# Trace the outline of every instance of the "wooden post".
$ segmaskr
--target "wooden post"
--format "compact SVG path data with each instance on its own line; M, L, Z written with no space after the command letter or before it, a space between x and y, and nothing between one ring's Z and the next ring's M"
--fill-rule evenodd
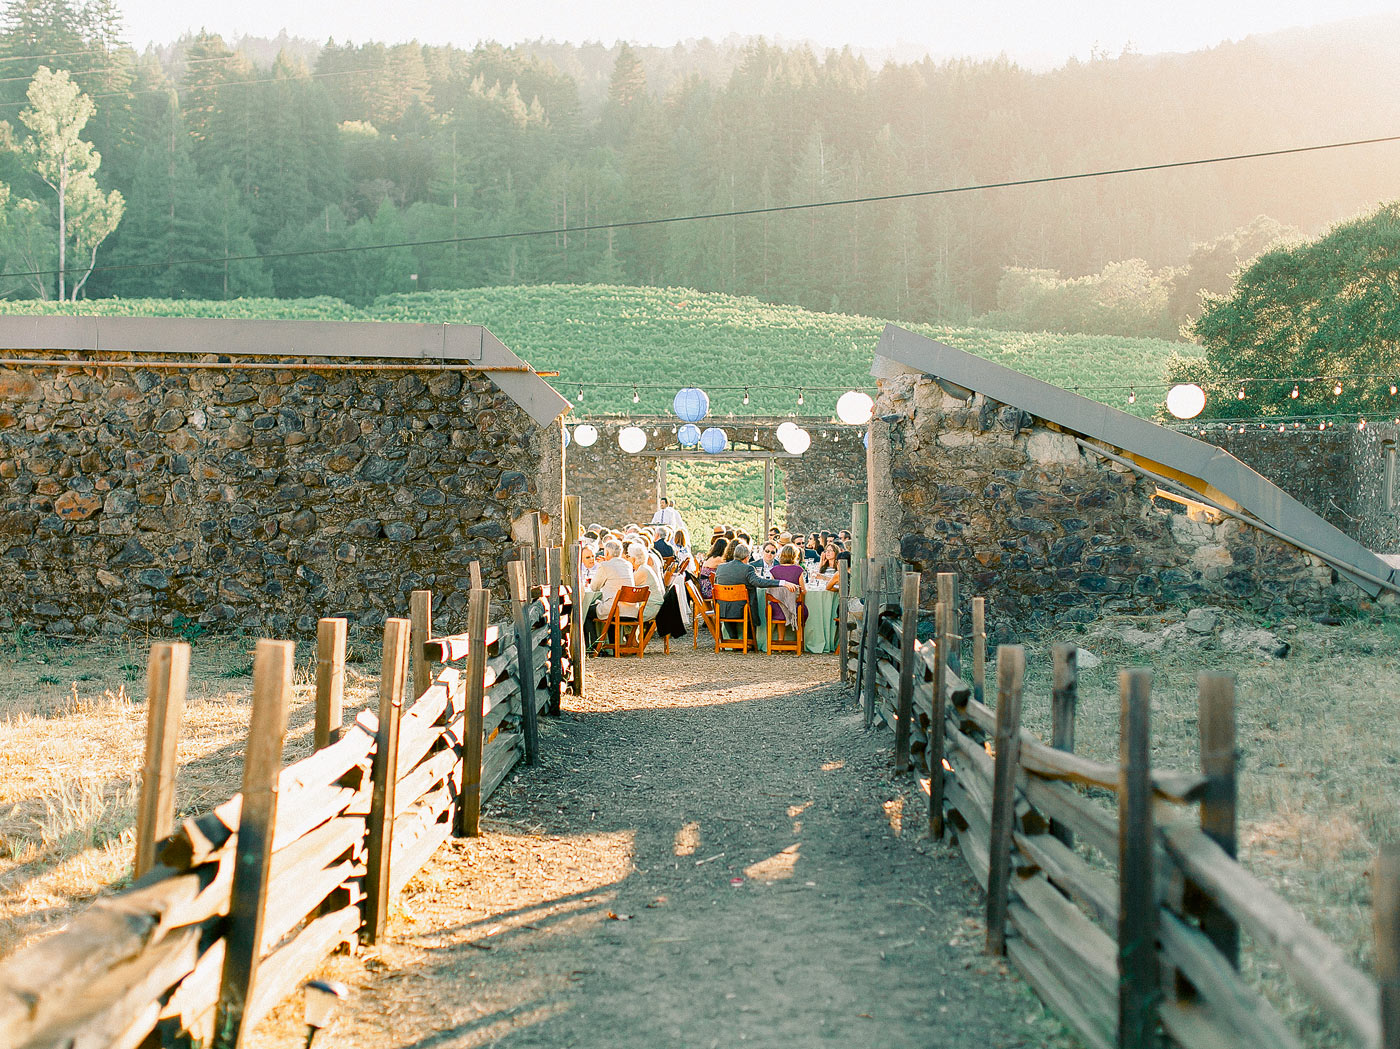
M989 846L986 950L990 955L1005 954L1005 925L1009 902L1010 853L1015 812L1015 794L1019 755L1020 724L1025 660L1024 649L1018 645L1003 645L997 649L997 680L998 690L993 793Z
M878 678L878 627L883 598L882 581L879 577L882 573L877 562L872 559L867 566L868 581L865 604L864 637L861 647L863 680L863 724L866 729L870 729L874 719Z
M1236 856L1236 784L1235 679L1233 674L1200 673L1198 679L1199 727L1202 771L1207 777L1207 787L1200 806L1201 829L1231 857ZM1185 895L1187 912L1198 917L1201 929L1232 966L1239 967L1239 929L1229 913L1214 903L1210 896L1188 885Z
M910 751L911 727L913 711L913 693L915 658L914 649L917 626L920 574L915 572L906 572L903 576L903 585L901 597L901 649L895 749L895 772L907 772L911 768Z
M980 703L985 703L985 673L987 640L985 618L985 597L975 597L972 602L973 624L973 698Z
M463 748L462 787L458 813L457 832L459 836L478 836L481 798L481 770L483 747L483 707L485 687L486 651L486 631L489 612L490 590L475 590L471 592L468 613L469 646L466 672L467 692Z
M852 505L851 546L851 568L853 579L853 593L864 593L868 587L867 573L868 503L858 502Z
M944 631L947 637L945 666L953 668L958 673L962 673L961 652L961 624L957 598L957 573L939 572L936 577L937 601L945 605Z
M569 580L573 579L575 566L578 562L578 545L582 534L579 496L566 496L564 500L562 578Z
M774 508L774 465L772 456L766 456L763 461L764 465L764 500L762 534L760 544L767 541L771 525Z
M585 651L583 594L585 590L583 568L580 560L576 559L571 579L572 595L571 601L569 642L571 666L571 692L574 696L581 697L585 694Z
M163 641L152 645L148 666L147 726L141 790L137 819L134 865L134 875L137 879L148 872L154 864L156 842L168 836L173 830L175 776L178 764L177 744L188 679L190 647L187 643Z
M255 648L253 680L253 706L243 767L242 796L229 913L225 926L225 955L221 975L214 1041L218 1049L235 1049L243 1043L245 1010L253 995L259 962L276 818L279 780L296 651L293 642L259 640Z
M553 716L559 716L561 708L564 655L560 589L562 584L560 548L551 546L546 552L546 566L551 655L550 672L550 698L549 713Z
M378 715L378 726L372 771L371 809L367 826L367 865L363 941L369 944L377 943L384 937L389 906L390 862L392 852L398 770L398 738L406 685L411 627L410 620L391 618L385 622Z
M849 608L851 577L846 561L838 561L838 580L837 609L836 615L837 633L837 651L839 667L839 680L843 685L848 682L850 677L848 665L849 655L849 631L850 625L848 612Z
M1157 1008L1161 993L1156 937L1158 903L1155 884L1153 846L1152 789L1150 777L1150 670L1136 669L1119 673L1121 708L1118 851L1119 855L1119 883L1118 952L1119 988L1117 1042L1119 1049L1135 1049L1156 1044Z
M318 621L317 638L316 702L314 734L315 749L320 750L339 740L342 731L344 684L347 632L347 620L343 618L323 618Z
M529 515L529 529L530 541L534 548L538 550L544 547L542 524L541 515L537 510Z
M1070 752L1075 750L1075 725L1077 706L1077 645L1061 643L1053 647L1053 678L1051 744L1055 749ZM1066 846L1073 848L1073 831L1058 821L1051 819L1050 832Z
M1400 845L1391 842L1383 846L1377 859L1372 880L1375 964L1380 1000L1381 1049L1400 1049Z
M410 653L413 687L409 700L414 701L429 689L433 679L432 664L425 658L424 649L432 634L432 594L430 590L414 590L410 598L410 618L411 624Z
M533 630L527 616L530 599L525 583L524 565L517 560L506 565L517 648L518 672L522 706L522 723L525 739L525 758L527 765L538 765L538 743L536 686L538 679L534 662Z
M930 776L929 835L932 840L940 840L944 833L944 816L945 770L942 763L945 750L945 703L947 675L946 646L945 642L947 609L942 602L935 604L935 661L932 679L932 700L926 758Z

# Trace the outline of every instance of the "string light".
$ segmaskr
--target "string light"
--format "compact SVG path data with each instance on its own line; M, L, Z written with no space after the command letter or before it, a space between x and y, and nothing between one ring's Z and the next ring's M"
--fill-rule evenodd
M1391 396L1395 396L1397 393L1397 385L1392 382L1389 388L1389 392Z
M1242 384L1237 394L1237 399L1242 401L1242 400L1246 399L1246 392Z
M747 406L750 402L750 394L748 388L745 388L742 403Z
M1338 381L1334 383L1332 391L1334 396L1339 396L1342 392L1342 384Z
M797 405L802 406L805 402L805 390L801 389L800 388L797 400Z
M1295 383L1290 394L1290 398L1297 399L1300 393L1298 385Z
M1135 404L1137 397L1134 389L1130 388L1128 399L1128 404Z
M577 398L577 402L581 403L584 399L584 390L581 384L578 387Z
M634 385L633 389L633 393L632 402L635 404L640 402L640 397L638 388Z

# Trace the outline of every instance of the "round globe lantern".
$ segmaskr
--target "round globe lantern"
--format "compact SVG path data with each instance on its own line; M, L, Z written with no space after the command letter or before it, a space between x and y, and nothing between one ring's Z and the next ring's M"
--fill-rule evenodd
M687 423L679 428L677 436L679 444L684 448L691 448L695 447L700 443L701 437L701 432L699 428L693 424Z
M1169 390L1166 401L1168 410L1176 418L1185 420L1193 418L1200 414L1206 403L1206 395L1202 388L1194 384L1178 384Z
M775 434L780 442L785 442L789 435L798 428L797 424L789 420L782 423L776 428Z
M870 396L862 391L848 391L839 398L837 404L837 415L841 422L850 425L863 425L869 421L873 413L874 402Z
M598 432L596 428L590 424L585 423L574 427L573 438L581 447L589 447L596 443L598 436Z
M618 438L619 446L626 452L633 455L639 452L646 446L647 438L645 431L638 427L628 426L619 431Z
M568 448L571 443L570 431L566 428L563 431L563 447Z
M796 428L787 434L782 443L785 450L790 454L801 455L811 446L811 436L805 429Z
M673 400L673 409L676 416L684 422L695 423L705 418L708 413L709 405L709 398L703 390L691 387L680 389Z
M700 438L700 445L705 452L712 454L722 453L726 448L728 443L727 436L724 430L717 427L709 427L704 430Z

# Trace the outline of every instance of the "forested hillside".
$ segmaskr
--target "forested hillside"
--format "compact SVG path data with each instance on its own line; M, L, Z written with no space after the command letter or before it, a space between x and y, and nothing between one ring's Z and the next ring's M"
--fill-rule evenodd
M0 37L1 180L12 189L0 238L0 294L53 296L52 267L53 197L21 150L30 77L42 65L68 69L97 108L84 133L103 158L97 181L126 199L120 226L103 242L84 294L207 298L332 295L363 305L384 294L518 283L591 282L690 286L829 310L952 324L985 314L995 323L1027 328L1080 293L1094 300L1052 326L1172 336L1204 287L1227 291L1230 269L1263 246L1235 232L1267 214L1265 241L1291 227L1310 233L1394 193L1395 146L773 215L586 232L583 225L1017 179L1387 134L1400 125L1400 18L1372 18L1314 36L1270 35L1187 55L1122 55L1035 73L1003 60L870 64L848 51L820 55L754 41L644 49L540 43L459 48L396 42L227 41L205 33L138 55L126 42L114 0L11 0ZM425 239L441 243L370 251L348 250ZM527 238L502 235L565 226L574 231ZM1223 239L1224 249L1192 258L1192 246Z

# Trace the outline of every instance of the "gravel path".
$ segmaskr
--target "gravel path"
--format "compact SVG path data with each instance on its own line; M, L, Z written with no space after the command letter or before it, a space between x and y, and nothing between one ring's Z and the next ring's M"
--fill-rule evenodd
M635 1048L760 1046L1035 1046L1065 1044L1061 1028L1002 964L981 954L980 897L954 845L929 845L923 797L889 774L889 733L864 731L837 684L834 656L743 656L677 649L671 656L590 661L589 697L566 700L564 716L543 722L540 769L519 771L488 804L483 838L444 846L403 895L383 948L329 961L322 973L351 983L352 999L322 1043L328 1047L438 1049L474 1046ZM252 1043L260 1049L290 1049L300 1038L296 1003L288 1003L261 1024Z

